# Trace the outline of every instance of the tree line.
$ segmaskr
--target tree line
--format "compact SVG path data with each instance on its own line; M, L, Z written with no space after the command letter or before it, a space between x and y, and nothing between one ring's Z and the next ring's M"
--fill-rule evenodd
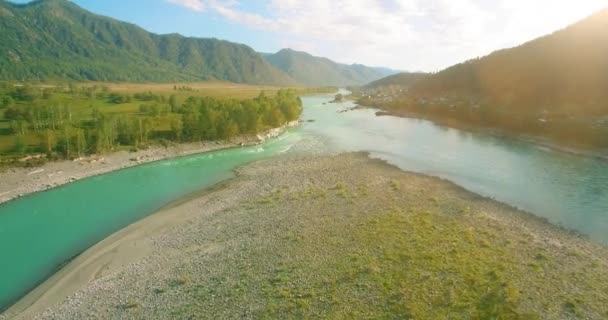
M463 99L428 97L422 98L407 94L390 97L385 101L381 98L364 96L359 98L358 103L362 105L377 107L398 115L430 119L450 126L498 129L513 135L535 136L549 139L560 144L586 148L597 148L604 149L608 148L608 118L599 116L576 117L569 115L564 115L549 111L527 112L519 112L505 107L501 107L488 103L473 102Z
M9 126L1 132L5 135L12 135L14 140L13 154L21 154L29 152L43 152L53 157L72 158L88 154L108 152L121 147L142 148L154 143L167 142L189 142L209 140L226 140L241 135L252 135L268 129L281 126L291 121L297 120L302 110L301 100L294 89L282 89L272 96L261 92L256 98L241 100L191 96L181 101L182 97L173 94L168 96L147 92L132 95L113 92L103 87L61 87L45 88L30 86L18 86L3 84L0 88L0 113ZM103 108L126 105L140 104L137 112L106 112ZM98 107L87 108L86 103L103 105Z

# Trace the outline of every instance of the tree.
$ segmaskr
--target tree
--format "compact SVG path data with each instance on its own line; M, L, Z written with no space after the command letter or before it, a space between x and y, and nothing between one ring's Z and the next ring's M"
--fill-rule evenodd
M137 117L134 121L134 130L136 138L135 145L137 146L146 145L148 142L148 138L150 133L152 129L152 121L148 118Z
M55 150L57 143L55 133L54 131L47 129L42 134L41 150L46 153L49 154L55 151Z
M97 108L93 108L91 114L91 116L93 120L95 126L98 126L100 123L105 117Z
M285 123L285 118L283 114L277 108L273 108L269 113L268 122L269 125L274 128L279 127Z
M15 134L14 145L14 152L20 154L25 152L27 148L26 144L25 144L23 135L21 134L17 134L16 136Z
M182 119L174 117L172 117L171 120L171 129L173 136L176 141L182 141L183 125Z
M52 90L47 88L43 90L42 97L43 99L48 100L52 98L53 98L53 94Z
M65 96L69 94L77 95L80 100L90 92L95 92L95 88L73 88L71 94L60 88L52 92L62 92L51 101L61 104L53 104L39 97L28 103L14 103L11 96L17 88L0 84L0 103L11 105L3 111L4 118L10 121L10 127L16 143L32 136L27 134L33 132L38 138L39 149L45 152L67 157L80 156L89 152L100 153L110 151L117 145L139 146L156 142L151 140L158 136L175 141L192 141L229 139L241 134L252 134L271 127L278 127L290 121L298 118L301 112L301 103L294 90L280 90L273 96L267 96L263 93L253 99L240 100L230 99L218 99L207 97L190 97L179 106L175 95L169 97L166 103L160 103L160 97L149 92L134 95L137 100L153 101L140 106L142 114L121 113L119 117L110 112L103 113L89 104L90 116L83 119L73 119L71 109L67 107ZM109 93L102 97L99 93L96 99L108 101ZM24 92L35 92L39 88L29 88ZM14 148L14 152L23 152L26 148ZM113 95L113 98L122 100L124 95Z
M15 120L11 121L11 128L13 132L19 135L23 135L27 134L29 128L27 122L24 120Z
M96 153L102 153L113 149L117 137L116 124L113 118L103 118L97 123L97 127L95 129L95 140L94 149Z
M156 117L160 116L161 112L160 107L157 103L155 103L150 106L150 115Z
M258 133L260 124L260 118L258 114L257 105L252 101L248 101L243 104L244 112L244 127L246 133Z
M61 132L61 138L59 142L60 148L66 158L68 158L71 156L72 150L71 146L72 142L72 128L71 126L66 124L67 125L63 125Z
M172 94L169 99L169 104L171 107L171 111L174 112L177 110L178 106L177 98L175 94Z
M9 108L13 106L14 100L9 96L7 95L3 97L0 104L0 108Z
M218 130L219 131L219 135L221 139L230 139L236 136L239 132L239 130L237 124L231 119L226 119L220 123Z
M13 92L13 97L17 100L30 102L36 99L39 95L39 90L32 86L28 85L24 85L16 88L14 94Z
M136 130L132 120L131 119L125 118L119 118L116 123L117 137L118 143L122 145L134 145L136 141Z
M75 129L75 145L78 156L82 156L86 151L86 144L87 144L84 132L84 131L85 130L77 128L79 129Z

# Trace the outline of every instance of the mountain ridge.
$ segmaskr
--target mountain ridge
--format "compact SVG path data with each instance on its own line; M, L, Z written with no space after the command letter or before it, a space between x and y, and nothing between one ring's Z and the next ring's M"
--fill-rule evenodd
M394 74L378 80L371 82L367 84L362 88L367 89L374 89L378 88L391 86L395 86L407 89L418 81L428 76L428 73L416 72L403 72Z
M221 80L244 83L287 85L295 84L294 80L272 66L247 45L211 38L185 37L176 33L163 35L151 33L136 25L92 13L67 0L39 0L24 4L16 4L2 0L1 5L3 18L0 22L0 35L4 40L0 47L0 80L40 80L55 79L110 81L180 81Z
M258 53L247 45L214 38L187 37L177 33L158 34L147 31L135 24L90 12L67 0L37 0L22 4L0 0L0 36L4 41L0 45L0 80L35 81L69 80L82 81L169 82L218 80L242 83L281 85L332 86L361 85L397 72L391 69L354 64L349 65L335 62L329 59L290 49L283 49L276 53Z
M386 68L378 67L371 67L360 64L347 64L339 63L324 57L315 56L306 52L294 50L290 48L286 48L272 54L266 53L261 54L268 62L294 79L299 82L306 85L339 86L361 85L381 78L391 74L396 73L396 71Z
M498 50L484 57L469 60L430 75L412 83L407 89L401 88L384 90L378 94L372 90L364 91L359 103L380 108L392 114L429 119L456 127L489 129L514 136L534 139L584 150L605 150L608 145L608 55L608 10L607 8L562 29L512 48Z
M519 46L498 50L484 57L470 60L447 68L420 81L413 85L412 92L418 95L430 95L465 96L485 103L520 109L532 108L537 110L557 108L572 109L568 104L587 105L595 101L605 101L608 97L608 35L608 9L604 9L584 19L552 33L526 42Z

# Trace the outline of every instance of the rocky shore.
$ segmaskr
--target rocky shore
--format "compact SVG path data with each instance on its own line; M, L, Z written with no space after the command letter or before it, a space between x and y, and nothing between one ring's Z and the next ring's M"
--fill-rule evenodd
M275 318L444 318L449 315L455 318L568 319L600 319L608 316L608 248L565 231L529 214L474 194L443 180L406 172L358 153L333 156L304 157L288 154L240 168L235 179L176 203L120 231L80 255L57 274L3 315L2 319L235 319Z
M68 160L49 162L39 167L31 168L12 168L0 173L0 204L28 194L49 189L85 178L118 170L150 162L222 149L243 146L256 145L264 141L278 136L288 128L297 126L299 122L295 121L289 123L282 127L271 129L258 135L238 137L229 141L201 142L196 143L176 144L165 147L161 146L153 146L147 149L133 152L122 151L101 155L95 155L76 159L72 161Z

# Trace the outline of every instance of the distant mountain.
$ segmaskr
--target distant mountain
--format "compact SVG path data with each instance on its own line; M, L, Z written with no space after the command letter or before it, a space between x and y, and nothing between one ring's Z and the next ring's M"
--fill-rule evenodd
M413 95L424 97L444 97L442 99L471 101L476 104L485 105L489 108L502 108L510 112L531 113L537 114L552 113L589 116L608 113L608 8L586 19L564 29L514 48L497 51L488 56L456 65L415 83L411 91Z
M426 73L415 73L403 72L401 73L395 74L372 82L366 85L365 84L365 89L373 89L385 87L389 87L393 86L407 89L417 82L426 77L430 75Z
M274 54L261 54L265 59L274 66L287 74L298 82L305 85L312 86L339 86L362 85L397 72L390 69L370 67L358 64L349 65L337 63L327 58L317 57L304 52L297 51L290 49L284 49Z
M175 34L159 35L148 32L138 26L93 14L66 0L38 0L25 5L17 5L4 0L0 0L0 76L0 80L41 80L58 79L112 81L179 81L222 80L243 83L274 84L285 85L295 83L291 78L268 63L256 52L245 45L214 39L190 38Z

